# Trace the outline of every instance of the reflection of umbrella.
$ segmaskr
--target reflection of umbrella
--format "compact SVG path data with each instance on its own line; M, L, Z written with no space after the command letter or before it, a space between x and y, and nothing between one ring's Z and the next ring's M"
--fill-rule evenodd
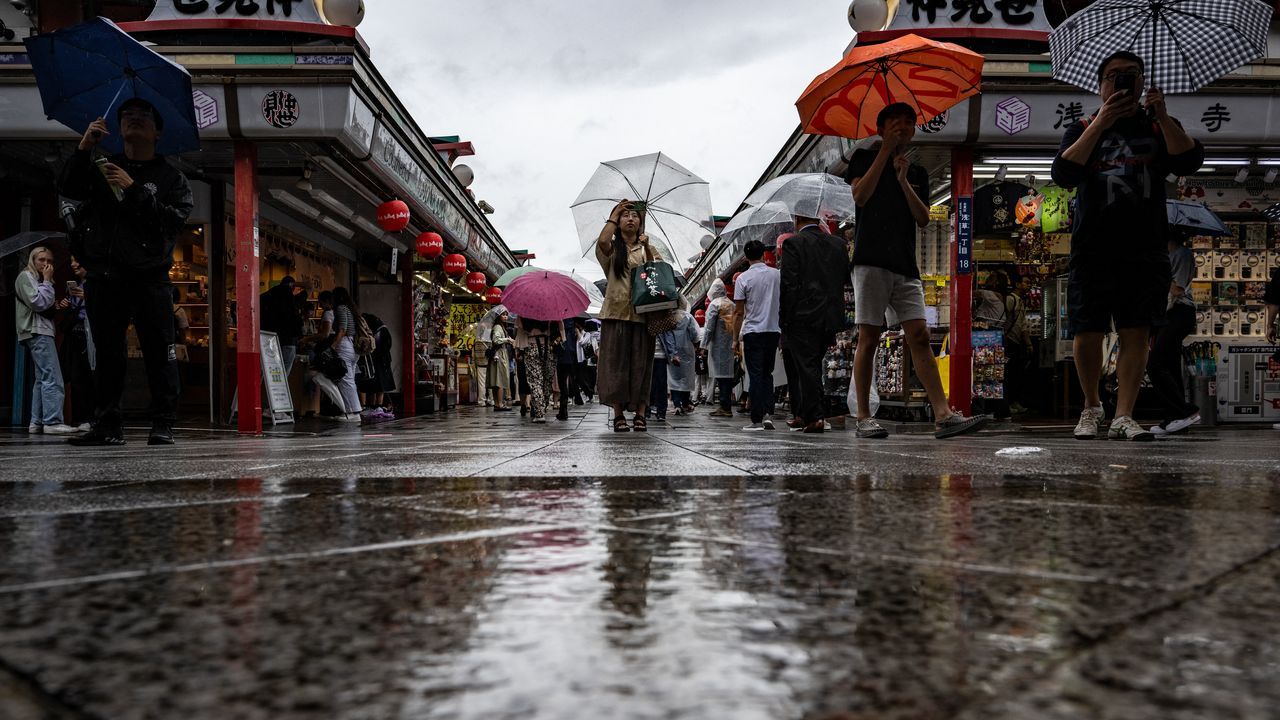
M770 202L760 206L749 206L734 216L720 233L725 242L735 249L740 249L753 240L758 240L768 247L775 246L778 235L794 230L794 217L786 205L779 202Z
M522 318L541 321L557 321L575 317L587 309L589 302L586 292L570 277L556 272L545 271L523 275L511 283L504 292L503 305Z
M507 271L500 276L493 284L494 287L504 288L517 278L525 274L537 271L541 269L533 266L521 266Z
M603 162L571 206L584 254L592 251L604 223L618 202L625 199L642 202L645 210L645 231L653 241L652 245L666 261L677 267L685 264L683 260L700 252L699 242L713 225L709 184L661 153Z
M123 142L114 111L119 102L139 97L155 107L162 117L163 127L157 147L159 154L175 154L200 149L195 119L190 75L184 68L139 43L109 20L99 17L84 23L24 39L39 88L46 116L82 134L92 121L101 116L106 118L110 134L103 141L103 147L112 152L122 152Z
M56 232L22 232L5 239L0 244L0 258L19 252L36 245L48 245L52 248L61 248L66 245L67 239L66 233Z
M826 173L806 173L779 176L761 186L744 201L746 205L754 207L768 207L777 211L784 208L790 215L823 220L843 221L854 216L855 207L850 186L842 179Z
M1191 93L1253 59L1265 56L1272 10L1270 4L1256 0L1098 0L1070 17L1050 35L1050 45L1054 78L1096 93L1099 89L1097 73L1101 61L1116 51L1129 50L1146 60L1146 76L1149 83L1167 93Z
M915 109L918 123L925 123L965 99L980 92L984 57L958 45L929 40L910 34L888 42L854 48L838 64L815 79L796 103L805 132L857 139L877 135L876 118L880 111L893 102L903 102Z
M1167 204L1168 222L1171 227L1190 232L1196 235L1219 236L1229 236L1233 234L1215 213L1202 204L1176 201L1169 200Z

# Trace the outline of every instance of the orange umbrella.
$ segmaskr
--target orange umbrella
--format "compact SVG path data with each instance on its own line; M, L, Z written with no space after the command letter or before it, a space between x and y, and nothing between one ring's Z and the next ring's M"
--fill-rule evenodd
M876 117L887 104L906 102L916 110L918 123L925 123L956 104L980 91L984 57L979 54L954 44L935 41L909 34L891 41L853 49L834 67L815 79L796 103L806 133L830 135L856 139L877 135Z

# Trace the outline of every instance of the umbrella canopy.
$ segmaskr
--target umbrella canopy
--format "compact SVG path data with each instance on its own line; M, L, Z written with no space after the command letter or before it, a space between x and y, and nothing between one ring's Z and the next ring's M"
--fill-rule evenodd
M525 275L512 282L504 292L503 304L519 317L542 321L558 321L578 316L590 306L587 294L575 280L558 272L544 271Z
M64 249L67 244L67 237L65 233L57 232L34 231L18 233L0 242L0 258L6 257L11 254L19 252L38 245L48 245L52 249Z
M1202 204L1169 200L1167 204L1168 221L1171 228L1186 231L1196 235L1229 236L1233 234L1215 213Z
M532 266L523 266L509 270L501 275L493 285L495 287L504 288L517 278L528 273L538 271L542 269Z
M1191 93L1251 60L1265 56L1272 7L1260 0L1098 0L1070 17L1050 35L1050 45L1054 78L1096 93L1099 89L1098 71L1101 61L1116 51L1126 50L1134 53L1146 60L1146 76L1150 84L1167 93Z
M498 318L503 314L508 312L507 308L503 305L499 304L490 309L476 324L475 339L487 343L492 341L492 329Z
M571 206L584 255L591 252L610 213L619 201L630 200L641 203L644 210L644 232L648 234L652 245L666 261L676 267L687 267L686 259L701 252L700 240L714 227L709 184L662 153L603 162Z
M743 202L750 207L770 208L775 212L785 209L790 215L824 220L843 221L853 217L856 209L849 184L839 177L826 173L805 173L780 176L762 185ZM762 219L768 219L770 214L762 214Z
M794 230L794 217L787 205L781 202L768 202L759 206L749 206L734 216L721 232L722 239L734 249L741 250L749 241L758 240L768 247L774 246L779 235Z
M110 134L101 142L105 150L115 153L123 152L123 141L114 110L125 101L136 97L147 101L160 113L163 126L157 146L157 153L170 155L199 149L200 143L195 119L190 75L184 68L139 43L108 19L100 17L90 21L24 40L40 92L45 115L82 134L97 117L105 117Z
M804 132L857 139L877 135L876 117L887 106L900 101L916 110L918 125L927 122L951 107L980 91L984 56L957 45L930 40L910 34L888 42L854 48L838 64L813 80L796 103Z

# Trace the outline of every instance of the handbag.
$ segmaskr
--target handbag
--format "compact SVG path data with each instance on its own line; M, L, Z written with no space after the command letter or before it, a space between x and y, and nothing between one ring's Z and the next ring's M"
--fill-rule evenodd
M651 336L656 337L662 333L674 330L678 324L676 317L676 313L672 310L668 310L661 312L653 312L649 313L644 316L648 332Z
M675 281L674 270L670 264L660 261L648 261L632 270L631 302L637 314L646 314L676 309L679 302L678 288Z
M318 371L329 379L336 382L344 378L346 374L347 370L346 364L331 345L317 354L315 366Z

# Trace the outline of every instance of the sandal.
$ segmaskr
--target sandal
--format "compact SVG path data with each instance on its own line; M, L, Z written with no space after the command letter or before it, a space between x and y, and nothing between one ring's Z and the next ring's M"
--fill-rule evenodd
M647 432L647 421L645 417L641 416L636 416L633 421L632 427L635 432Z
M618 416L613 419L613 430L616 432L629 432L630 428L627 424L625 416Z

